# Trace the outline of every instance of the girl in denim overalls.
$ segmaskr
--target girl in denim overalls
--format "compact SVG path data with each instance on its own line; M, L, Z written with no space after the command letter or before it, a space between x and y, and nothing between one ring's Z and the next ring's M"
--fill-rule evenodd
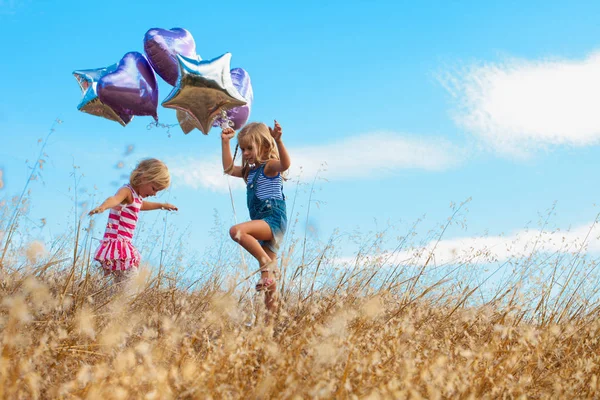
M261 277L256 286L257 291L265 291L269 296L264 300L271 311L275 306L272 295L276 292L276 278L279 273L276 260L276 253L282 241L287 225L286 207L282 187L283 178L281 174L290 167L290 158L282 140L282 128L276 120L272 129L263 123L249 123L238 133L238 145L242 152L242 166L234 166L229 143L235 133L233 129L227 128L222 131L222 162L225 173L237 177L244 178L247 184L247 200L251 221L238 224L230 228L230 236L259 261Z

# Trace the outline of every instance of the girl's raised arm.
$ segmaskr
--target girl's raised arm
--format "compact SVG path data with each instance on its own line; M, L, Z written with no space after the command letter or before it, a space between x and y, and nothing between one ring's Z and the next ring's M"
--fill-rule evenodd
M107 198L101 205L91 210L87 215L92 215L103 212L108 209L112 208L122 203L126 200L129 205L133 200L130 189L123 187L118 190L116 194L112 196Z
M283 143L282 138L282 129L279 123L275 119L274 124L274 128L269 128L271 135L274 139L278 149L280 160L270 160L265 167L265 174L268 176L273 176L278 173L286 171L291 166L291 160L286 148Z
M222 137L222 159L223 169L225 173L235 177L242 177L242 168L239 166L233 166L233 159L231 154L230 143L231 138L233 138L236 132L231 128L227 128L222 131L221 139Z

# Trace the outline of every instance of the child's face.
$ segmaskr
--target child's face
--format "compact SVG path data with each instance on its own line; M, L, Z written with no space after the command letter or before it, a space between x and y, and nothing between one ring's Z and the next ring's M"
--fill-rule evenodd
M138 194L143 198L156 195L157 192L161 190L155 183L147 182L149 183L144 183L140 185L137 189L138 189Z
M254 164L256 161L256 149L254 143L250 142L246 143L244 143L240 144L240 150L241 148L243 158L250 164Z

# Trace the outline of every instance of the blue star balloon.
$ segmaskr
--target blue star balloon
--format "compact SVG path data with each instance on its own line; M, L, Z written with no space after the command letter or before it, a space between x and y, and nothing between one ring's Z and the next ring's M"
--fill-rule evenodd
M97 84L101 77L116 71L118 64L114 64L107 67L95 69L74 71L73 74L78 82L83 93L83 97L77 108L81 111L89 114L99 116L119 123L124 127L133 119L133 115L128 115L116 112L114 109L104 103L98 98L97 89Z
M164 107L178 110L177 116L185 133L189 132L194 127L207 134L216 118L221 116L223 111L245 105L246 101L233 84L230 71L231 53L227 53L212 60L199 60L177 55L180 73L175 86L171 92L162 103Z

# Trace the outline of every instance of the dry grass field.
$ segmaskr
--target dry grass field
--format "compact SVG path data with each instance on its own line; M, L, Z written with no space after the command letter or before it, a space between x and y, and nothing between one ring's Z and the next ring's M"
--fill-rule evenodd
M203 266L202 279L193 281L177 268L178 257L172 257L151 273L147 267L126 287L114 290L90 261L91 230L79 224L70 232L47 243L28 240L24 210L12 219L12 209L26 200L17 199L11 204L4 203L1 210L0 331L0 395L7 399L216 399L229 398L338 399L549 398L599 398L600 326L597 292L596 259L587 256L584 247L570 253L537 251L534 244L529 255L494 267L507 270L484 290L483 271L478 263L438 265L431 262L388 265L383 257L361 257L341 267L335 263L334 241L309 247L302 239L289 241L282 263L285 278L280 282L281 310L266 323L261 299L249 289L256 278L233 273L237 268L219 255ZM377 255L381 235L373 235L360 252ZM151 237L140 249L144 255L157 241ZM407 247L419 252L417 245L405 243ZM441 238L445 229L432 236Z

